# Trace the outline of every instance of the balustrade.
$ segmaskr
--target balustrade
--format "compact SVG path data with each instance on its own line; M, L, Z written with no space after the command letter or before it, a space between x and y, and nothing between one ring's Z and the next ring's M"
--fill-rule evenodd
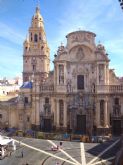
M44 85L40 87L40 91L43 92L53 92L54 90L54 86L52 85L53 86L48 86Z
M96 89L97 93L123 93L123 85L100 85L96 86Z

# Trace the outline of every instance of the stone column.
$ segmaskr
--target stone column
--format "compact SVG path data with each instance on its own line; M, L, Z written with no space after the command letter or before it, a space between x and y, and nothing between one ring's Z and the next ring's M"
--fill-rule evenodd
M96 122L98 128L100 125L100 100L97 100L96 105Z
M108 83L107 82L107 71L106 64L104 64L104 84Z
M66 129L67 125L67 104L65 100L64 102L64 126Z
M108 103L107 105L107 100L105 100L104 105L104 123L105 127L109 127L108 124L108 112L107 109L108 111L107 107Z
M99 64L97 64L97 85L99 85Z
M36 100L36 125L39 126L40 126L40 106L39 97L37 97Z
M57 116L56 114L56 127L59 127L59 100L56 100L56 107L57 107L56 112Z
M109 72L108 63L106 66L106 70L107 78L106 76L107 81L107 85L109 85Z

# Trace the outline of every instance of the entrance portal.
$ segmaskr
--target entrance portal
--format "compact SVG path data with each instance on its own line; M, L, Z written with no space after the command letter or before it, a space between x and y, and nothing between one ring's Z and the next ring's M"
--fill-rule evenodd
M51 130L51 119L44 119L44 130L43 128L44 132L50 132Z
M77 133L84 134L86 134L86 115L77 115L77 125L76 129Z
M113 120L112 130L113 134L114 135L118 136L121 135L121 120Z

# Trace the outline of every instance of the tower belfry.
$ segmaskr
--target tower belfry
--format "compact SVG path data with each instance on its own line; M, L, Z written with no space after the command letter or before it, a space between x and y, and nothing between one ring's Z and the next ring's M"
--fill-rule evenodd
M46 38L46 36L44 28L44 24L43 19L40 13L39 3L36 8L35 14L33 15L31 25L29 29L29 33L28 36L24 42L23 46L24 50L23 59L23 81L29 81L33 75L35 79L39 81L43 81L48 75L50 67L50 63L49 52L50 52Z

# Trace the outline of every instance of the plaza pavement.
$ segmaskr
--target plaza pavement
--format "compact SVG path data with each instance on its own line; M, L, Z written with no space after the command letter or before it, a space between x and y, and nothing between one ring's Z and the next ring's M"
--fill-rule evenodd
M51 146L59 145L61 141L55 141L38 139L19 137L13 137L16 141L16 146L17 146L16 150L12 152L12 154L2 160L0 160L0 165L26 165L27 162L28 164L29 165L56 165L56 163L59 163L59 165L69 165L73 164L78 165L97 165L95 164L102 165L111 165L115 155L118 150L119 150L120 146L120 144L118 138L114 138L114 139L101 144L97 143L84 143L74 142L68 142L64 141L62 147L62 148L57 151L51 151ZM83 149L84 150L86 151L84 153ZM23 153L23 158L22 155L22 151Z

